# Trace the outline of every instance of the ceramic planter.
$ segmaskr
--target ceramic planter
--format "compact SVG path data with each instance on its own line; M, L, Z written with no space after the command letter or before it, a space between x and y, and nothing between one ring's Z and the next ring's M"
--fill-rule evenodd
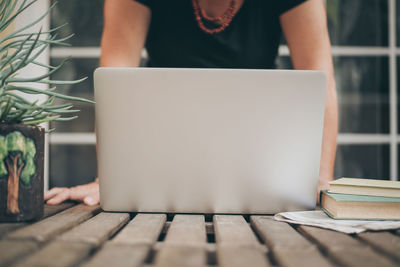
M44 182L43 178L44 164L44 129L40 127L21 124L0 124L0 221L4 222L6 221L11 222L32 220L39 219L43 216L43 208L44 204L43 197Z

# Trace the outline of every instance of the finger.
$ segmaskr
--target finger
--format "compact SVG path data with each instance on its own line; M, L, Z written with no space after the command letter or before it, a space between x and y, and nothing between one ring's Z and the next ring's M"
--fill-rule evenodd
M63 188L55 187L50 190L45 192L44 195L44 200L46 201L51 198L58 194L67 188Z
M55 205L59 204L64 201L68 199L69 199L69 190L67 189L63 191L47 201L46 203L50 205Z
M98 192L96 193L91 195L84 198L84 203L89 206L91 206L96 205L100 203L99 193Z
M85 197L95 194L97 191L98 193L98 184L93 183L89 183L91 184L82 185L70 188L70 198L71 200L80 201L84 201Z

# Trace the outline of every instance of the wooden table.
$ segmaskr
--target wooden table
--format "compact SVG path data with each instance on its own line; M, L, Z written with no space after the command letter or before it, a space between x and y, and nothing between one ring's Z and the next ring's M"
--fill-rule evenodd
M229 267L242 266L248 267L257 266L400 266L400 231L370 232L354 235L349 235L327 230L304 226L295 226L273 220L271 216L209 215L153 214L105 213L98 207L90 207L68 203L58 206L46 206L45 219L32 223L0 224L0 266L188 266L225 266Z

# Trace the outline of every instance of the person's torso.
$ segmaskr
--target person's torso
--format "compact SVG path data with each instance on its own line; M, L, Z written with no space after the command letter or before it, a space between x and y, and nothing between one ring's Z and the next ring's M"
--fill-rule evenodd
M179 67L212 68L273 68L278 49L281 33L279 19L270 1L260 0L246 0L229 25L225 30L217 34L209 34L200 29L195 18L191 0L177 0L175 1L158 1L152 9L152 17L146 45L149 56L148 67Z

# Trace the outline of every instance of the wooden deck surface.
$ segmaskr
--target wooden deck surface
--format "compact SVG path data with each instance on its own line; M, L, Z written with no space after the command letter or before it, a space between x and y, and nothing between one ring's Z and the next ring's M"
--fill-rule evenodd
M182 266L222 266L226 267L293 266L400 266L400 231L369 232L356 235L348 235L328 230L305 226L296 226L281 222L274 221L271 216L207 215L111 213L104 212L98 207L89 207L79 204L66 203L58 206L46 206L44 218L38 222L28 223L0 223L0 266L161 266L177 267Z

